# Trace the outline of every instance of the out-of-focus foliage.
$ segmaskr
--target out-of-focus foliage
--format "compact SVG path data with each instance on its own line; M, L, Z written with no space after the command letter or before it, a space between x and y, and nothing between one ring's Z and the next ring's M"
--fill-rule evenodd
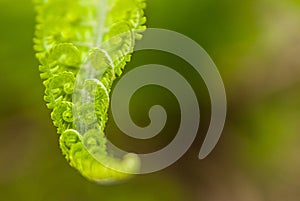
M158 53L136 53L133 57L133 63L128 69L145 62L168 64L190 79L198 95L201 109L201 129L197 141L185 156L171 167L161 172L137 177L127 183L109 187L101 187L86 181L65 163L58 146L56 132L52 126L47 109L43 104L43 87L40 83L37 66L32 48L32 41L34 26L34 12L32 3L28 0L20 1L0 0L1 45L0 52L1 73L0 86L1 91L0 122L1 137L0 152L0 192L2 200L56 200L60 201L71 200L161 200L238 201L242 200L265 201L299 200L300 173L299 138L300 61L299 57L300 47L300 0L247 0L243 1L233 0L188 0L184 1L174 0L153 0L149 3L146 11L149 27L158 27L170 29L183 33L195 40L207 50L217 65L224 79L228 95L228 116L226 126L221 140L212 154L206 160L197 161L197 153L209 120L209 99L204 85L185 63L172 56ZM133 98L132 115L138 124L147 125L145 106L160 103L166 107L170 118L162 137L153 144L163 146L173 138L167 134L177 130L178 116L177 104L168 92L154 88L145 88L145 93L139 92ZM112 139L118 138L122 142L124 138L119 138L120 131L116 128L113 121L108 121L108 134L113 133ZM144 144L132 142L143 151L148 150Z

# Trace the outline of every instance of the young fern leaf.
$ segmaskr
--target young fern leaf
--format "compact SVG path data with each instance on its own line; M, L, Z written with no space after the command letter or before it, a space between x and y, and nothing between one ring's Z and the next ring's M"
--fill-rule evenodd
M90 180L102 183L117 181L127 178L139 169L139 161L136 155L132 154L126 155L122 160L115 158L107 152L104 131L108 117L109 95L114 79L122 74L122 70L130 58L136 40L141 37L140 33L145 29L145 19L143 10L145 6L144 0L35 0L37 15L37 22L34 43L34 48L40 64L39 68L45 89L44 99L47 103L47 107L52 110L51 117L60 137L60 147L68 162L84 176ZM83 102L84 97L93 101ZM105 166L99 160L105 161Z

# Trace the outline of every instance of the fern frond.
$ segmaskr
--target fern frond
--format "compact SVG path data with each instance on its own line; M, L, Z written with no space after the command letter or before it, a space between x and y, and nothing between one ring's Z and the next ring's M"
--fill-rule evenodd
M41 78L45 87L45 94L44 99L47 103L47 107L52 110L51 117L60 137L60 148L71 166L75 168L84 176L90 180L104 183L128 178L131 172L136 172L139 165L138 158L133 154L126 155L123 160L117 159L106 152L106 138L104 134L105 126L108 118L109 96L114 79L121 75L126 63L130 61L130 54L134 48L135 39L141 38L141 33L145 28L146 19L144 16L145 0L35 0L37 16L37 22L34 41L34 48L40 64L39 68ZM95 105L81 105L78 109L82 124L86 125L85 130L76 127L76 120L73 116L74 101L72 97L79 72L88 65L92 65L99 73L95 75L99 82L95 84L89 80L84 80L83 86L89 88L94 87ZM95 156L104 160L109 167L105 166L97 160ZM89 112L95 106L96 114ZM111 64L109 59L113 60Z

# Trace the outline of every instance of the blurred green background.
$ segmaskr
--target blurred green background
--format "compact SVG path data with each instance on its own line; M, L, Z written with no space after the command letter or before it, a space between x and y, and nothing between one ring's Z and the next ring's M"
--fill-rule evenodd
M135 53L132 63L128 66L127 71L139 65L149 63L158 63L167 65L177 70L188 79L197 93L201 110L201 120L199 134L194 144L184 156L172 166L160 172L136 177L125 183L112 186L100 186L87 181L69 166L61 154L58 144L58 137L50 119L50 114L43 101L43 87L39 77L38 64L34 56L32 41L35 23L33 6L31 0L0 0L0 63L1 69L0 78L0 130L1 134L0 147L0 200L15 201L103 201L178 201L300 201L300 134L299 114L300 110L300 6L299 0L176 0L149 0L146 12L148 19L148 27L156 27L170 29L189 36L205 48L217 65L224 80L228 97L228 117L222 137L214 152L207 158L201 161L196 158L209 123L210 113L210 104L207 91L200 77L184 62L174 56L159 52L151 52ZM134 121L140 125L148 125L147 112L152 104L162 104L166 109L170 118L160 136L147 143L128 139L115 127L112 117L108 124L108 137L130 150L134 146L140 153L158 149L170 142L178 127L180 116L177 102L168 91L157 87L145 87L137 92L131 101L131 111Z

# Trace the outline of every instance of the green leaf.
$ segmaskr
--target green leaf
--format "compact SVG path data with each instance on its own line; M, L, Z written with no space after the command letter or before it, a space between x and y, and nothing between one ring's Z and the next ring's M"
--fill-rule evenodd
M139 158L133 154L128 154L122 159L118 159L107 153L105 131L105 127L108 117L109 95L114 80L121 75L126 63L130 61L136 38L140 39L146 20L143 9L147 6L143 0L35 0L37 15L37 22L34 41L34 48L40 64L39 68L45 89L45 95L44 99L47 103L48 108L52 110L51 117L60 137L60 147L68 162L84 176L90 180L102 183L114 182L129 178L139 167ZM82 98L82 94L76 91L76 80L80 80L78 85L91 97L94 102L85 103L75 100ZM106 161L104 165L98 161Z

